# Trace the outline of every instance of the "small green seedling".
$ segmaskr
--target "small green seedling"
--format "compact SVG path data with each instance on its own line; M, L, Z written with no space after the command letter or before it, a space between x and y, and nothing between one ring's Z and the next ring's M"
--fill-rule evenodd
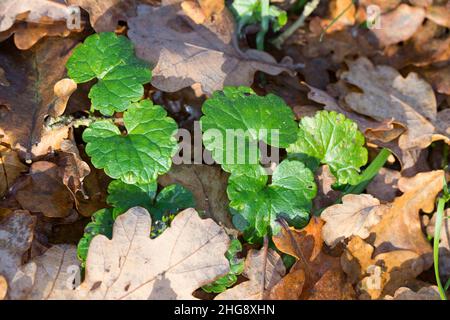
M226 253L226 258L228 259L230 266L230 270L228 274L220 278L214 282L210 284L203 286L202 288L205 292L212 293L219 293L223 292L235 284L239 275L244 271L244 259L238 257L238 255L242 250L242 246L239 240L233 239L230 244L228 251Z
M270 0L234 0L231 6L231 10L235 15L238 22L238 34L242 36L242 31L245 26L260 23L260 29L257 34L256 41L258 50L264 50L264 43L265 37L269 29L269 25L271 25L274 32L278 32L287 22L287 13L274 5L270 5Z

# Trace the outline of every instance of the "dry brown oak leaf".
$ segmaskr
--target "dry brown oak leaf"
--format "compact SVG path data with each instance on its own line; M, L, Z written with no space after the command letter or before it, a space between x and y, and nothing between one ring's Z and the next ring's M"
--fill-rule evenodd
M284 71L292 73L291 59L285 59L279 64L267 53L250 49L242 52L237 46L235 39L235 24L230 12L226 8L200 25L191 20L183 11L178 1L163 1L163 5L157 8L145 5L138 6L138 16L128 20L129 28L128 35L136 47L136 52L139 57L150 62L154 67L153 72L152 85L163 91L174 92L193 85L197 83L201 84L203 92L209 94L226 86L251 86L256 71L261 71L272 75L276 75Z
M333 205L325 209L321 215L321 219L326 222L322 229L322 236L326 244L333 247L341 241L355 235L359 236L363 239L367 238L370 234L369 230L380 221L385 207L381 205L379 200L368 194L347 194L342 199L342 204Z
M16 152L4 146L0 146L0 198L5 194L22 172L26 171L27 167L21 162Z
M331 256L324 252L322 233L323 221L316 217L312 217L308 225L300 231L293 228L283 229L279 234L272 237L277 248L283 252L293 256L298 260L292 267L289 274L279 283L278 287L287 285L290 291L289 294L283 296L283 299L288 299L293 300L298 299L302 300L323 299L339 300L344 299L353 299L355 295L353 288L347 281L346 276L341 268L339 258ZM302 280L300 271L304 271L304 279L301 286L293 287L290 278ZM280 288L275 288L273 292L279 292Z
M243 275L249 279L249 280L239 284L232 288L227 290L220 294L214 299L218 300L255 300L268 299L271 293L271 289L282 279L286 271L282 260L276 251L271 249L265 250L264 248L258 251L253 249L248 252L245 263Z
M68 135L69 130L67 126L56 127L52 129L45 127L45 120L47 116L56 117L63 113L68 99L72 92L76 89L76 85L70 80L63 80L59 82L66 75L65 64L73 48L79 42L74 38L47 38L28 51L19 51L10 44L6 45L0 52L0 66L4 71L5 82L0 82L0 140L19 152L20 158L28 161L40 156L45 155L51 150L59 149L61 143Z
M158 178L158 183L164 187L173 184L179 184L190 190L194 196L196 204L196 209L200 211L204 211L206 217L211 218L220 225L229 229L233 229L233 225L231 221L228 206L229 201L226 192L227 183L229 175L221 170L219 166L212 166L201 164L184 164L180 165L173 165L168 173Z
M405 78L394 68L382 65L376 67L366 58L362 57L354 61L348 62L349 70L342 73L340 78L347 82L360 88L363 93L353 92L345 94L344 100L353 111L381 122L385 120L393 119L407 126L407 131L399 137L398 145L402 150L421 149L428 147L433 141L440 140L450 143L450 139L446 134L446 127L450 126L450 123L437 125L438 114L436 98L432 87L425 81L412 72Z
M224 254L228 250L229 239L224 230L211 219L202 220L194 209L187 209L179 213L165 232L155 239L150 239L151 219L149 213L141 207L135 207L118 217L114 224L112 240L102 235L95 236L90 245L86 265L86 274L84 282L76 289L77 299L194 299L192 294L196 289L225 275L229 272L229 264Z
M20 267L21 267L24 253L29 250L33 237L34 229L36 222L36 218L30 215L28 211L17 210L3 217L0 221L0 273L6 280L8 288L7 298L16 298L20 296L20 283L16 276Z
M14 41L17 47L22 50L29 49L41 39L46 36L68 36L71 31L81 31L81 27L80 11L78 7L70 7L65 4L63 0L55 0L51 1L43 0L36 0L32 1L26 0L3 0L0 4L0 41L7 39L12 34L14 34Z

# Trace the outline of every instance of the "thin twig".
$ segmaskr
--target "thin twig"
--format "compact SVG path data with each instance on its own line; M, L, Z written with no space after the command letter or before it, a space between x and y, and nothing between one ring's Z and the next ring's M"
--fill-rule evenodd
M304 25L306 18L312 14L312 13L317 7L320 2L320 0L312 0L306 4L302 13L298 19L281 34L278 37L271 41L272 44L279 49L280 49L285 40L291 36L296 30Z

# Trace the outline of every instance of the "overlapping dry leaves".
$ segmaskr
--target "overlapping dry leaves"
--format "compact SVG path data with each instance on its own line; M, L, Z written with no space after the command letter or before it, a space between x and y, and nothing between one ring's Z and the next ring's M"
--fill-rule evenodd
M442 191L450 139L450 3L442 0L426 1L390 1L364 0L357 3L345 0L323 1L301 29L297 30L278 51L269 46L267 52L258 51L235 34L235 22L224 1L216 0L124 0L5 0L0 5L0 198L0 299L191 299L198 288L226 274L229 267L224 255L228 247L229 234L238 235L230 220L226 191L227 176L219 167L203 165L174 165L169 173L158 180L162 186L178 182L192 191L204 220L191 208L178 214L169 229L156 239L149 239L151 220L143 208L133 208L116 220L112 240L100 235L94 238L88 256L85 277L81 279L75 245L93 212L105 206L106 190L109 180L102 171L91 167L80 138L81 129L73 126L71 120L83 117L89 109L88 90L91 83L77 87L66 75L65 64L73 48L92 32L114 31L128 35L136 47L137 54L154 66L152 84L145 93L162 101L175 119L183 124L198 120L202 98L227 85L253 85L258 93L277 93L291 106L298 119L322 109L339 111L354 121L365 135L371 159L382 146L392 151L393 155L361 195L345 195L340 203L335 203L343 195L333 188L334 178L325 165L317 172L318 196L314 201L315 212L323 211L320 217L313 217L303 230L286 227L271 239L277 250L266 247L247 249L244 272L237 285L214 298L225 299L439 299L432 269L432 248L429 238L434 236L436 199ZM440 273L445 282L450 276L450 219L444 219L440 248ZM371 5L378 5L382 27L373 29L361 27ZM286 254L295 258L295 263L287 268L281 258ZM345 12L331 28L326 27L347 8ZM261 71L266 74L262 81L254 74ZM287 8L292 1L280 4Z

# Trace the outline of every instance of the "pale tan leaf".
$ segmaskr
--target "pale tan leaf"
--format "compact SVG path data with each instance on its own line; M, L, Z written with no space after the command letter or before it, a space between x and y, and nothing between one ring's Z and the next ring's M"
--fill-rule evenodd
M266 254L265 249L258 250L249 250L245 263L245 268L243 273L249 280L242 283L216 296L215 300L256 300L267 299L271 289L282 279L286 271L281 257L273 249L268 249Z
M292 66L286 61L278 64L274 58L267 53L255 50L248 50L243 52L237 48L234 39L235 26L231 14L225 9L214 17L214 21L205 21L202 25L198 25L184 14L176 0L174 4L166 5L156 8L144 5L138 6L138 17L127 20L130 28L128 35L136 47L137 55L154 65L152 83L156 87L163 91L174 92L197 83L201 83L203 92L209 94L226 86L251 85L255 72L259 70L272 75L278 74L284 71L292 73Z
M0 219L0 273L6 280L8 284L8 297L14 299L21 295L20 291L21 287L15 277L22 264L23 255L30 247L32 242L36 218L30 215L28 211L17 210Z
M409 288L403 287L396 290L393 297L388 295L383 299L390 300L441 300L437 286L430 286L428 287L422 287L419 291L415 292Z
M333 247L341 241L350 237L355 234L363 239L368 238L370 228L378 223L381 219L384 209L379 200L370 195L364 194L355 195L349 194L342 197L342 204L336 204L325 209L321 214L321 218L326 222L322 229L322 236L326 244Z
M179 213L165 232L155 239L150 239L151 217L144 208L134 207L118 217L114 223L113 236L111 240L102 235L95 236L90 245L86 265L86 276L84 281L76 291L78 298L89 299L193 299L192 294L196 289L228 273L229 269L229 264L225 256L229 243L229 238L222 229L210 219L202 220L194 209L188 209Z

